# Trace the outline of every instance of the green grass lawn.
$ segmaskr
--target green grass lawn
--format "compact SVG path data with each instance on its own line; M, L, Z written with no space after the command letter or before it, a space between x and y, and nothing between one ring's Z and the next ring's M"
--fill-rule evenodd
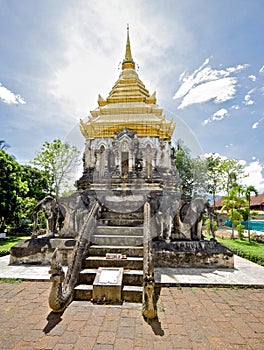
M5 255L9 253L11 247L17 243L25 239L29 239L31 237L27 236L7 236L7 239L1 239L0 242L0 256L1 256Z
M245 239L241 240L242 239L236 239L224 238L216 237L217 241L221 243L230 249L236 254L242 257L264 266L264 244L253 241L249 242Z

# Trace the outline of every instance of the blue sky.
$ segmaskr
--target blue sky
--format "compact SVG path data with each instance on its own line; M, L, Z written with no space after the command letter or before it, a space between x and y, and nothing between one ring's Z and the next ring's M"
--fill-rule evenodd
M170 120L172 116L177 123L174 139L182 138L194 155L213 152L224 156L241 160L250 176L246 181L264 192L263 169L264 160L263 143L264 115L264 2L260 0L171 0L131 1L125 0L87 1L81 0L0 0L0 137L10 145L9 152L15 155L19 162L26 163L34 157L44 142L57 138L73 143L82 149L84 141L78 130L80 117L85 119L91 109L96 109L98 93L106 98L119 75L119 64L124 57L127 23L130 23L130 36L133 56L138 66L139 76L150 92L157 91L158 103Z

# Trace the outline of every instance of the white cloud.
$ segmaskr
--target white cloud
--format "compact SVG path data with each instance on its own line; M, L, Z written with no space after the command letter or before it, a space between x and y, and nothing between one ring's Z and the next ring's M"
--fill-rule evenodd
M238 105L234 105L230 107L232 108L230 109L239 110L240 108L240 106Z
M260 121L261 123L264 118L262 118L260 119L252 125L252 129L257 129L259 127Z
M230 143L226 145L225 144L225 148L229 148L233 146L233 145L234 144Z
M225 70L230 73L234 73L234 72L242 70L249 66L248 64L244 64L242 65L240 64L235 67L229 67Z
M244 104L248 106L251 105L255 104L254 103L254 102L251 97L252 93L256 90L254 89L252 89L245 95L244 100Z
M7 104L25 104L26 102L19 94L15 94L0 83L0 100Z
M264 74L264 65L260 68L259 72L260 74Z
M212 122L215 121L219 121L229 116L228 111L225 109L223 108L221 109L216 112L209 118L203 121L203 125L207 125L207 124Z
M253 105L254 103L254 101L252 100L250 95L246 95L244 99L245 101L244 100L245 105Z
M254 82L255 82L257 78L256 77L255 75L251 75L247 77L252 80Z
M244 172L250 176L244 178L242 182L243 182L243 184L247 186L252 185L257 189L259 193L263 193L264 191L264 184L263 171L263 167L259 161L253 161L248 165L244 167Z
M205 102L213 99L215 103L223 102L233 98L235 94L236 90L235 86L236 84L236 78L223 78L217 80L208 82L201 84L189 91L187 95L183 98L182 102L178 108L178 109L182 109L192 104Z
M238 65L235 67L229 67L225 69L214 69L209 65L209 58L207 58L201 66L192 73L188 75L186 72L182 73L179 80L182 84L174 95L173 99L183 99L177 109L182 109L194 103L200 103L212 100L216 103L224 102L231 99L235 96L237 84L237 79L234 74L249 66L246 64L242 65Z

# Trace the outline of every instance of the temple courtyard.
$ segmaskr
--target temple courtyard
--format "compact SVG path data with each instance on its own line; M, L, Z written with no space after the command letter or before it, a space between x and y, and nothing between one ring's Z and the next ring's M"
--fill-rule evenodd
M73 301L63 314L56 314L51 311L48 304L48 297L51 284L48 280L48 267L31 266L29 271L26 266L9 266L6 257L1 258L0 277L22 277L23 281L19 283L0 283L0 349L52 349L56 350L79 349L127 349L248 349L257 350L264 349L264 310L263 306L264 294L264 268L239 257L235 256L235 269L186 269L156 270L155 273L160 286L158 304L158 319L146 323L141 315L142 305L137 303L123 303L123 305L95 305L90 302L80 301Z

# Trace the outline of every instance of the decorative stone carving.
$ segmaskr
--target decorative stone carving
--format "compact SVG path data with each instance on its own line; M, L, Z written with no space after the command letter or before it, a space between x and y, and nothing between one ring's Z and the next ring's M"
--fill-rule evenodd
M85 219L85 220L78 234L75 245L73 251L70 263L67 270L66 279L62 269L61 265L57 260L57 253L58 249L55 250L52 256L51 263L51 267L49 272L51 275L52 286L50 291L49 300L49 304L51 308L54 312L62 312L67 306L71 301L73 297L73 292L78 278L78 274L81 269L82 262L86 254L86 251L91 239L96 223L96 218L98 211L100 207L99 203L94 203Z
M208 202L201 198L196 198L194 199L183 203L180 208L179 214L179 218L180 230L186 238L193 240L200 240L202 237L202 217L204 213L208 210Z
M64 221L65 215L65 211L62 205L56 200L52 197L51 196L47 196L38 203L35 207L33 212L34 226L32 237L33 238L37 237L38 233L37 234L38 222L38 213L42 211L44 213L46 220L46 235L49 236L49 235L54 236L58 231L58 229L61 230L63 221Z

